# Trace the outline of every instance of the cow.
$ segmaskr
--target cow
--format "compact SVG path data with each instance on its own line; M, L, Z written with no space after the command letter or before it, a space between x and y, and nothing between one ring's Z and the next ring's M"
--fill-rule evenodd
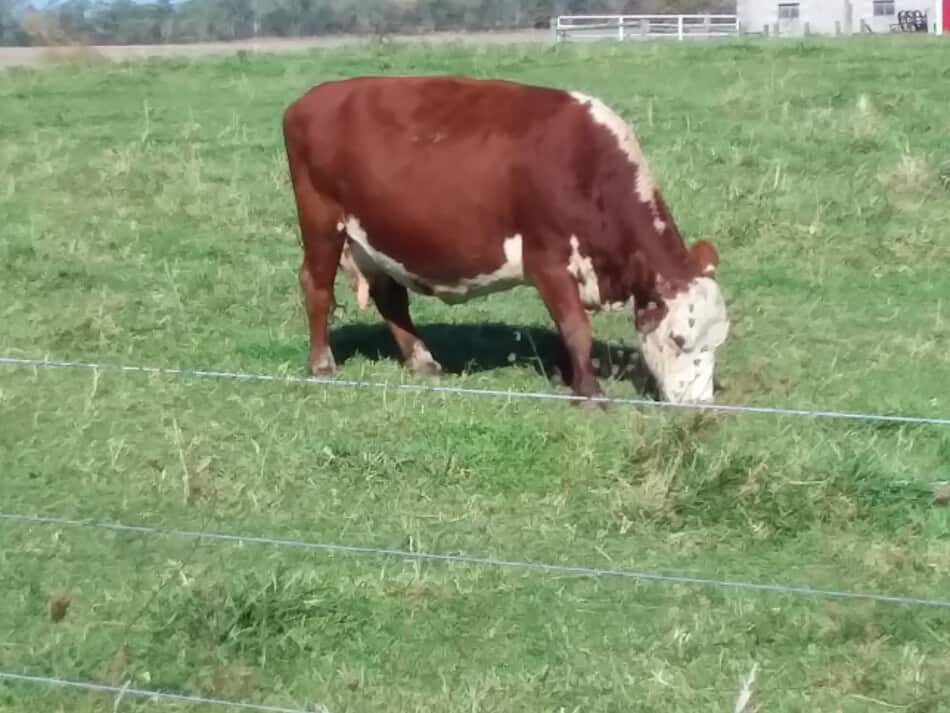
M561 377L583 404L602 393L593 370L590 310L630 308L645 362L663 399L676 403L712 401L716 351L727 338L730 323L716 273L720 257L711 243L701 238L687 248L643 156L638 139L622 118L601 100L583 93L504 80L439 76L360 76L317 83L283 110L283 135L302 243L299 277L309 321L309 368L312 375L332 374L336 367L326 331L335 275L345 243L368 283L370 294L407 367L423 374L438 374L442 369L418 334L409 313L409 291L455 304L520 285L534 286L559 331Z

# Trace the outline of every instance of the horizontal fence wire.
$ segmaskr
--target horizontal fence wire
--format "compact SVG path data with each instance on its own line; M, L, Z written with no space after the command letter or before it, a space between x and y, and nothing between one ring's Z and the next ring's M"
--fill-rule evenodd
M0 513L0 521L12 521L37 524L104 529L119 532L203 539L245 544L258 544L412 560L422 560L531 570L591 577L604 577L749 590L804 596L874 601L897 604L950 608L950 600L813 588L805 586L750 582L647 572L536 562L457 554L442 554L396 549L233 534L217 533L150 526L46 516Z
M67 680L53 677L28 675L0 671L0 681L24 683L53 687L77 689L85 691L114 694L119 701L126 696L182 703L206 705L253 711L260 713L327 713L327 708L321 707L306 709L275 706L211 698L187 694L174 693ZM114 709L119 709L117 704Z
M89 362L9 357L0 357L0 365L28 367L69 368L207 378L261 381L295 384L310 384L339 387L380 389L439 393L472 396L488 396L521 399L601 403L606 404L723 412L746 413L847 420L870 422L950 426L950 418L893 415L825 410L708 403L678 403L642 399L581 396L548 392L528 392L408 383L396 383L311 377L299 377L252 373L184 368L156 367Z

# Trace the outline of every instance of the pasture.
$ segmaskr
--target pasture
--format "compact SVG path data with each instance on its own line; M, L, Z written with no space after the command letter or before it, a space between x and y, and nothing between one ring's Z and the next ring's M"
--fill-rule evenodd
M0 73L0 355L303 376L308 336L297 278L297 227L280 134L281 109L316 81L355 74L449 72L554 85L598 95L630 120L684 236L713 238L734 326L717 366L720 402L940 416L950 415L950 118L946 111L950 46L934 39L874 39L545 47L373 46L285 55L71 65ZM950 428L612 406L606 413L585 413L567 403L87 370L0 366L0 510L186 529L947 599L950 588L950 512L933 483L950 479ZM0 520L0 671L181 692L280 706L358 712L731 712L743 676L756 661L755 704L767 712L950 711L950 609L372 556ZM427 383L550 392L551 323L535 292L521 288L456 307L414 296L412 313L435 356L450 372ZM341 274L331 338L343 378L420 382L401 368L374 309L359 312ZM212 711L218 708L141 700L0 682L0 711ZM628 313L606 313L592 318L608 395L640 396L625 367L636 341ZM65 616L49 599L66 596Z

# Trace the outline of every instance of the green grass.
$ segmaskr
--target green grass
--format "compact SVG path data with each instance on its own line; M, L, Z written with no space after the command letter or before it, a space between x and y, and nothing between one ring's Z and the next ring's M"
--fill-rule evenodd
M684 234L714 238L735 327L720 359L721 401L943 416L950 414L950 117L946 114L950 45L930 39L465 49L384 46L296 55L11 70L0 76L0 354L302 375L306 358L306 327L297 283L298 243L280 135L282 107L319 80L361 73L454 72L562 86L599 95L633 123ZM879 425L748 415L712 416L615 407L605 414L581 412L569 404L84 371L1 367L0 377L0 510L220 531L946 598L950 595L950 509L935 504L930 483L950 478L950 431L936 427ZM757 661L756 701L767 712L950 711L950 610L446 564L0 522L0 669L290 706L324 705L333 712L731 711L743 674ZM452 369L438 384L553 391L545 375L552 327L536 294L520 289L455 308L416 296L412 309L437 358ZM373 310L360 313L341 279L332 338L343 376L408 381ZM113 711L107 696L0 683L0 711ZM602 314L594 319L596 335L614 350L637 345L628 314ZM124 699L120 711L211 711ZM59 591L72 599L65 620L50 622L47 599ZM638 395L629 379L606 381L611 395Z

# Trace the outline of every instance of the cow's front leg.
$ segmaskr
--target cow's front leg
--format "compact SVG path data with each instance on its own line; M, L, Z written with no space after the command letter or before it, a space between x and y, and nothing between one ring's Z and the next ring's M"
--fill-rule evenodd
M378 274L370 277L370 294L393 337L405 363L413 371L428 375L439 374L443 368L434 358L418 334L410 316L408 291L405 287L386 275Z
M582 305L575 279L562 267L538 270L532 274L531 278L559 331L569 366L569 374L564 374L572 391L577 395L589 398L600 395L601 390L593 371L591 360L592 340L592 332L588 316Z

